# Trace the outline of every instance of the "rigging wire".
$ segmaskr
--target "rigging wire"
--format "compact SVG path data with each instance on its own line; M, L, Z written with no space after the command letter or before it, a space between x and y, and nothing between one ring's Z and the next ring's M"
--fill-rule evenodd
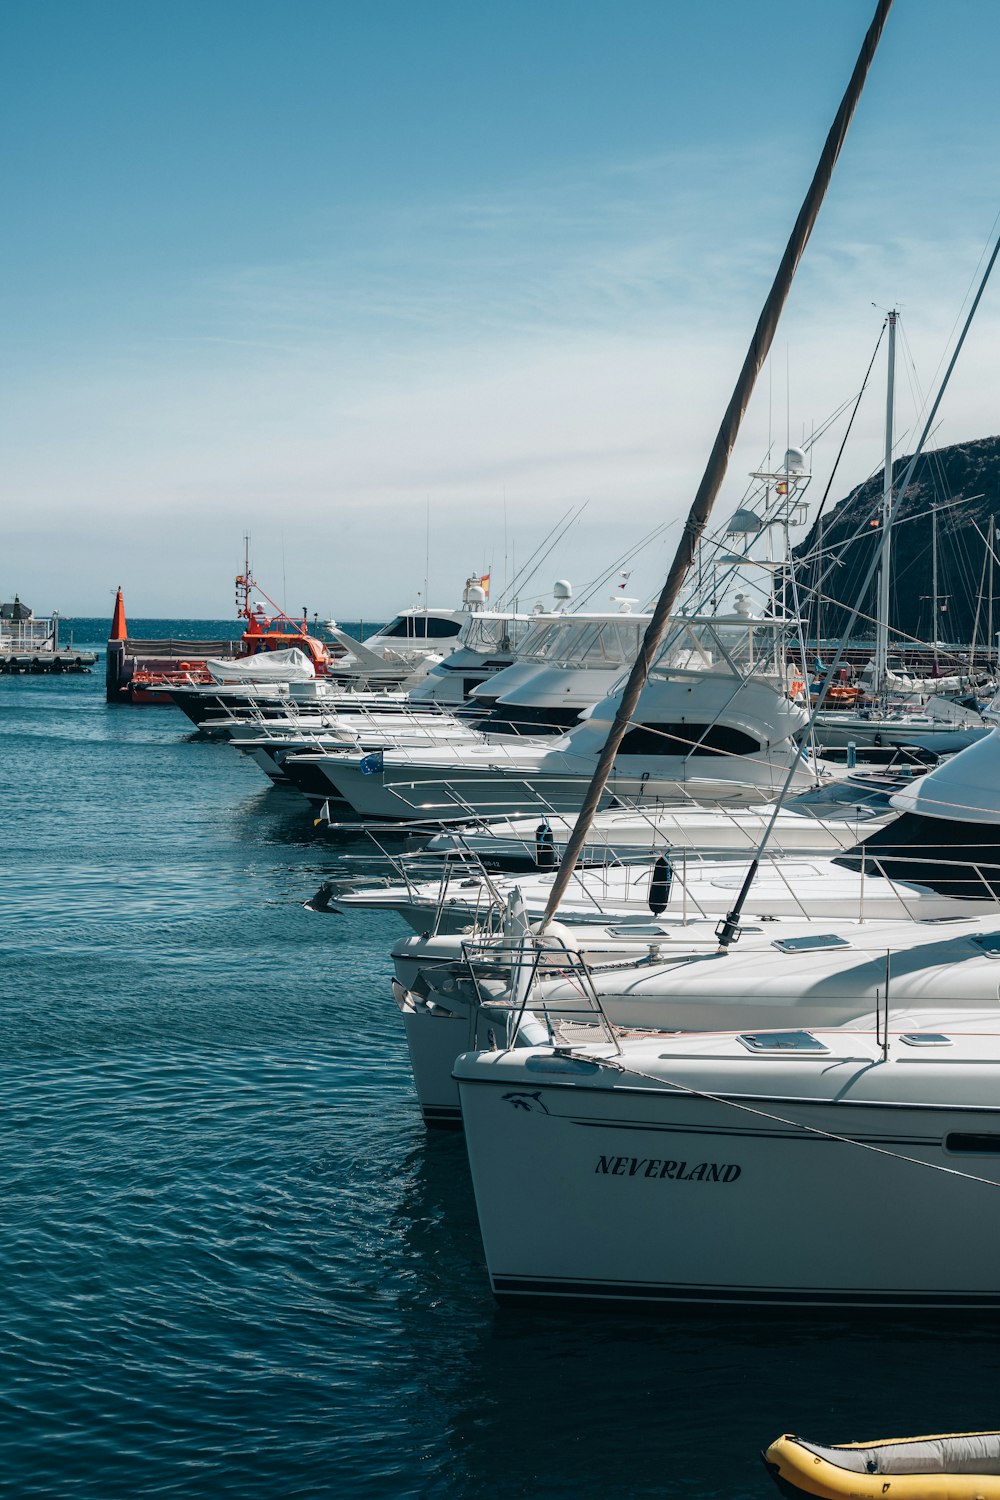
M858 594L858 602L850 618L845 635L852 629L872 578L883 557L890 528L904 499L973 320L1000 251L1000 235L997 240L929 414L921 438L895 493L881 540L881 545L875 552ZM740 916L759 867L760 859L792 783L795 768L793 763L734 906L718 928L720 947L727 948L738 935ZM820 711L844 652L844 640L841 639L818 693L816 704L810 716L810 729Z
M577 507L570 506L561 518L542 540L520 569L516 571L497 603L498 608L514 599L519 588L524 587L553 549L582 514L590 501L584 501Z
M847 441L849 437L862 399L866 390L881 343L884 336L887 324L883 322L875 348L861 387L855 400L853 409L836 456L835 461L813 523L813 530L822 518L824 511Z
M683 534L637 658L620 697L618 708L551 889L541 928L551 922L572 873L609 778L617 751L663 640L677 597L696 556L697 546L723 482L731 452L759 374L773 342L781 312L789 294L793 277L808 243L891 9L892 0L880 0L864 39L852 75L839 106L758 321L683 530Z

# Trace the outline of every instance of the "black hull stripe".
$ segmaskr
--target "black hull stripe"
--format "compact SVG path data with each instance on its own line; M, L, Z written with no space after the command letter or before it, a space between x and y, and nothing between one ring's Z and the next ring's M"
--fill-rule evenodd
M873 1144L884 1146L929 1147L940 1148L941 1138L939 1134L929 1137L839 1132L835 1140L819 1135L803 1135L803 1129L813 1130L817 1128L791 1125L784 1129L749 1129L737 1127L707 1127L697 1126L637 1124L607 1120L576 1119L571 1122L582 1128L590 1128L604 1130L613 1129L671 1135L720 1137L740 1140L761 1139L808 1141L820 1145L836 1144L842 1139L851 1143Z
M663 1302L695 1302L787 1306L791 1305L814 1306L982 1309L1000 1307L1000 1291L971 1291L963 1293L930 1290L923 1292L861 1290L841 1291L832 1289L744 1288L724 1285L697 1287L651 1283L519 1277L496 1274L492 1276L493 1290L498 1297L524 1296L570 1298L599 1298L603 1300L649 1300Z

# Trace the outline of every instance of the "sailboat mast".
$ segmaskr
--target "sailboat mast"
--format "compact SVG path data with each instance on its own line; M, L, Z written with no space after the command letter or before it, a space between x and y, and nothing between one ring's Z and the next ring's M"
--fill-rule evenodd
M932 508L932 638L933 660L933 675L937 677L939 669L938 638L939 612L938 589L938 513L936 503Z
M816 592L816 644L817 656L822 649L823 635L823 597L822 588L818 588ZM818 519L818 561L816 567L817 578L824 559L823 540L823 534L824 518L821 513ZM804 673L808 682L808 668L804 662Z
M805 250L877 48L893 0L878 0L875 15L867 32L851 78L828 136L755 330L706 467L683 528L681 540L628 679L618 699L617 711L569 838L546 905L542 927L551 921L571 878L647 677L662 644L677 597L697 554L698 546L726 473L729 457L760 371L766 361L796 269Z
M890 588L890 522L892 510L892 471L894 436L894 395L895 349L897 312L894 308L888 313L887 395L885 433L885 452L881 525L882 557L879 577L878 598L876 613L875 688L877 695L885 691L888 678L888 651Z
M988 558L989 574L988 599L987 654L987 670L992 669L994 644L993 635L994 586L994 546L996 538L995 515L991 514L989 518L988 544Z

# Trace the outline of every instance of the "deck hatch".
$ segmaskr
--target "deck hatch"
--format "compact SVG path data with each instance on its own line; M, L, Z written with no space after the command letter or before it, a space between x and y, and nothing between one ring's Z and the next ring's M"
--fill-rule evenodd
M829 1053L829 1047L810 1032L801 1030L739 1034L736 1040L752 1053L775 1052L808 1054Z
M950 1046L954 1044L951 1037L940 1033L920 1032L918 1033L908 1033L900 1035L899 1040L904 1044L915 1047L929 1047Z
M660 925L648 923L638 923L634 925L618 925L610 927L608 931L612 936L621 937L649 937L660 938L669 937L670 933L668 929Z
M831 949L847 948L851 946L849 940L835 934L812 934L796 937L776 939L771 944L781 952L794 953Z

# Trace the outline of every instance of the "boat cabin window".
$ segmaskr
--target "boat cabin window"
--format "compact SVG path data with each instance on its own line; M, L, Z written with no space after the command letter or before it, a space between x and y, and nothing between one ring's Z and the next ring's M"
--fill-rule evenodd
M661 938L670 936L670 930L662 925L640 922L631 925L625 924L609 927L608 931L612 936L621 937L642 937Z
M958 1154L981 1155L1000 1155L1000 1133L952 1132L945 1136L944 1146L947 1151Z
M528 735L561 734L576 725L579 719L579 709L572 706L519 704L498 702L486 716L478 719L477 728L485 734Z
M668 640L659 659L659 664L666 664L672 657L694 646L694 654L707 662L725 658L745 672L756 666L758 672L764 663L778 661L782 643L787 633L786 621L775 618L763 619L748 617L744 622L731 616L726 619L718 617L676 622L680 627Z
M762 743L741 730L724 724L684 723L652 723L648 725L639 725L627 731L621 743L619 754L648 755L744 755L759 752Z
M463 623L460 619L418 615L403 615L397 617L378 633L382 637L396 639L435 639L452 638L459 635Z

